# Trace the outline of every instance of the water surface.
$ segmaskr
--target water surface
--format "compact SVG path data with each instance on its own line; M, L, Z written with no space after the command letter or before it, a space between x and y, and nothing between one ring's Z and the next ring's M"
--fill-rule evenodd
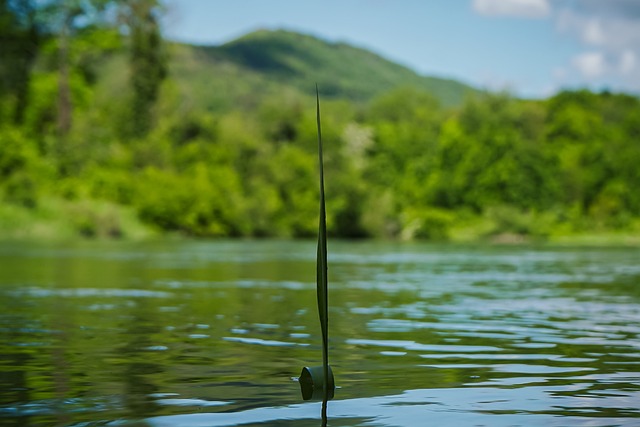
M165 241L152 243L0 244L0 425L292 426L320 426L320 403L303 402L295 378L303 366L321 364L320 332L315 302L315 242L250 241L220 242ZM640 426L640 250L631 248L496 247L416 244L330 242L330 358L339 388L328 406L330 426L571 426Z

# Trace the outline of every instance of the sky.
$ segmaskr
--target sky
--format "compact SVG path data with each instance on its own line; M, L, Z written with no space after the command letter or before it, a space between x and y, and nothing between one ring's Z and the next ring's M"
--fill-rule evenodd
M322 0L165 0L167 12L163 25L165 35L173 40L197 44L218 45L258 29L286 29L316 36L332 42L346 42L372 51L386 58L411 68L420 74L456 79L480 88L509 91L519 96L535 98L547 97L561 89L586 87L597 91L606 89L640 94L640 0Z

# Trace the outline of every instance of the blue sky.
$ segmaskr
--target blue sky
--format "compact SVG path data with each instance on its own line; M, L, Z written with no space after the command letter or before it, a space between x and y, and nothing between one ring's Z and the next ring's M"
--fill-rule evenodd
M640 0L327 0L319 1L299 0L165 0L168 10L164 25L165 34L171 39L200 44L220 44L260 28L282 28L307 33L332 41L343 41L368 49L409 67L422 74L453 78L481 87L496 90L505 89L524 97L545 97L564 87L586 87L640 93Z

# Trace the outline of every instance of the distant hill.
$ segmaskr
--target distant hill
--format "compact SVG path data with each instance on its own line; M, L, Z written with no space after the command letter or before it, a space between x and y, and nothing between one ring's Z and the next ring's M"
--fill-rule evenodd
M317 82L324 96L358 102L366 101L395 87L406 86L429 92L444 106L460 105L467 94L477 90L469 86L454 80L422 76L410 69L383 58L369 51L343 43L333 43L311 36L283 30L260 30L219 46L176 46L172 67L175 77L197 103L203 103L211 110L254 102L259 98L275 92L292 91L306 93L312 92L313 85Z

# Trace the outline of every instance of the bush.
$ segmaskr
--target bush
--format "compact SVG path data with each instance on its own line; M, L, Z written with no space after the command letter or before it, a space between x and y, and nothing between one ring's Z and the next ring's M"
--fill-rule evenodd
M450 211L434 208L424 208L422 209L411 209L403 214L404 224L401 234L403 239L445 240L449 238L450 229L454 221L454 216Z
M178 175L174 173L153 168L149 168L139 177L136 194L133 204L138 208L141 219L164 230L177 231L196 236L237 236L246 234L247 230L243 215L240 184L236 172L227 167L215 167L210 169L200 162L186 174Z
M515 235L535 237L545 237L549 235L557 222L557 219L551 211L543 213L539 213L532 211L525 211L509 205L497 205L487 209L484 214L489 220L491 224L487 236L510 235Z
M36 144L24 136L22 132L17 129L9 127L0 128L0 191L5 201L31 208L36 207L41 186L44 186L49 178L49 172L46 164L42 158L38 156Z

